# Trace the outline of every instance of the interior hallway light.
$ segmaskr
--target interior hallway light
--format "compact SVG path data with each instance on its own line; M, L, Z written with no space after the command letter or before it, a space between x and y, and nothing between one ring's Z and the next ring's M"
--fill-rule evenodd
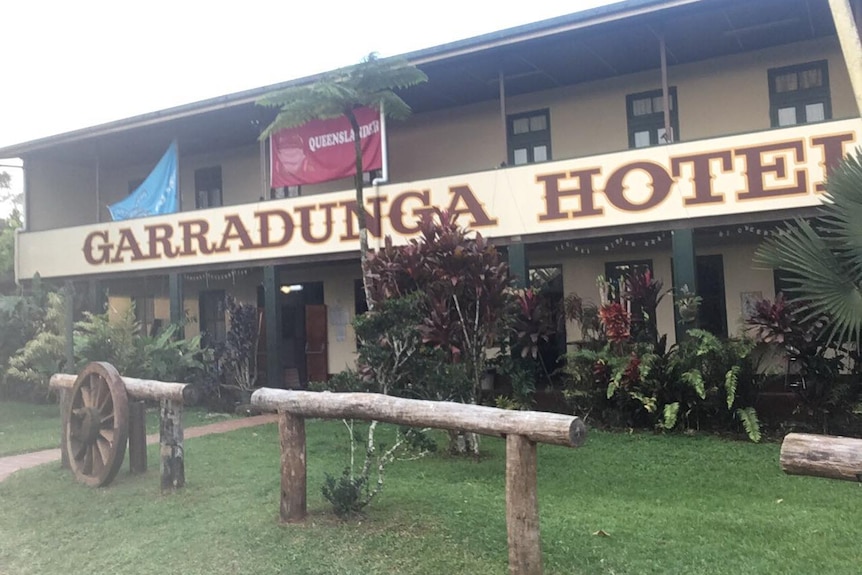
M293 284L289 285L282 285L279 290L284 294L289 294L289 293L303 290L303 284Z

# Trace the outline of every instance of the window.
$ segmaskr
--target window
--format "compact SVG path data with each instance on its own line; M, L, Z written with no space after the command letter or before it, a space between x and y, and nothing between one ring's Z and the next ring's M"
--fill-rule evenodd
M199 295L199 313L200 329L202 337L202 343L206 346L212 346L217 343L225 341L226 335L226 325L225 294L225 290L211 290L209 291L201 291Z
M768 70L771 126L780 127L823 121L831 118L831 101L829 87L827 62L825 60L799 65Z
M516 115L507 116L508 159L509 165L520 165L547 161L551 159L551 144L549 110L545 109Z
M666 135L664 112L664 102L662 90L656 90L628 95L626 99L629 143L629 148L639 148L670 143L679 140L679 130L677 98L676 87L670 87L668 93L669 94L671 134Z
M272 188L270 191L270 199L280 199L298 197L301 195L301 186L297 185L298 186L288 186L276 188Z
M609 296L612 301L620 301L620 293L626 290L626 279L635 274L642 275L649 271L652 275L653 264L651 260L638 260L634 261L610 262L605 263L605 278L613 288ZM657 338L656 311L648 309L649 304L641 300L632 298L630 302L631 326L632 337L637 341L649 341Z
M155 299L152 297L136 297L132 299L135 306L135 320L140 326L140 334L155 336L161 327L161 321L155 319Z
M194 174L195 184L196 209L201 209L222 206L222 175L221 166L196 169Z

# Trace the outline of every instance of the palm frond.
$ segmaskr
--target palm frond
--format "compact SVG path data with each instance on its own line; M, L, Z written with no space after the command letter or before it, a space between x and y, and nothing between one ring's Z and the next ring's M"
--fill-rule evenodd
M827 233L835 239L839 250L844 251L852 263L852 270L855 276L862 276L862 228L859 224L862 220L862 148L857 148L855 154L847 157L842 163L832 169L826 182L827 192L823 198L825 203L822 210L825 215L824 224Z
M755 251L754 266L773 268L788 272L789 295L799 301L804 319L810 319L825 315L830 317L828 339L840 342L858 342L862 328L862 292L859 285L859 276L853 273L852 261L846 256L846 250L840 251L833 249L833 242L823 238L808 221L797 220L775 236L769 238Z

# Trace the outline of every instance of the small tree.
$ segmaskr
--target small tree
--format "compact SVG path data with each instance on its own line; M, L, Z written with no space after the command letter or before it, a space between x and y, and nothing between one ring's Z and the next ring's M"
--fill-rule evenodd
M428 76L401 57L380 59L372 52L357 65L340 69L322 76L312 84L295 86L267 94L258 100L258 105L279 108L278 114L272 123L261 133L261 140L282 129L297 127L315 119L328 119L346 116L354 132L355 170L354 180L356 195L361 261L364 271L368 250L368 243L362 175L363 159L359 126L354 110L364 107L380 108L386 116L395 119L404 119L410 115L412 109L393 90L404 89L426 81ZM373 309L374 302L368 282L363 281L369 309Z
M398 297L415 292L423 293L423 316L418 328L424 343L441 350L452 364L463 363L469 383L459 400L476 404L487 365L486 349L495 346L506 334L505 318L511 295L509 288L508 267L495 247L477 233L472 237L467 229L457 225L455 214L441 213L435 218L423 219L420 237L411 241L405 246L394 246L388 238L383 249L369 256L367 269L373 297L380 299ZM478 453L478 438L471 433L469 440L473 453Z
M257 358L259 334L259 315L257 307L251 304L243 303L228 295L225 302L229 320L229 328L226 334L225 341L216 348L216 358L226 379L226 385L246 392L253 390L257 382L258 376Z

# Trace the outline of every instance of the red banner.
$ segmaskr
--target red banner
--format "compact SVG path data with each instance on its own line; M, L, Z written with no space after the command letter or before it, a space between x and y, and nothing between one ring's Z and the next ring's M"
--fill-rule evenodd
M328 120L313 120L299 127L278 131L271 136L271 186L275 188L318 183L353 176L355 171L354 133L346 116ZM354 111L360 130L364 172L382 168L381 132L380 111L368 108L361 108Z

